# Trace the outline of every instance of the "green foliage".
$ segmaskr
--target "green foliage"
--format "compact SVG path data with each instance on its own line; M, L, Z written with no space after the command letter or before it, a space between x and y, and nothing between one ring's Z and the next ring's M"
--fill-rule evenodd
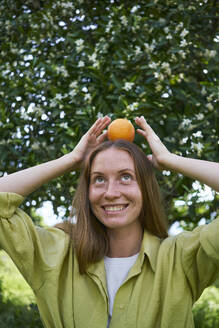
M167 0L137 1L82 0L72 1L28 1L2 0L0 6L1 51L0 64L0 152L1 156L0 174L10 173L60 156L72 150L80 138L100 115L109 114L112 118L125 117L131 120L138 115L144 115L166 145L169 150L177 154L217 161L218 109L218 70L219 56L216 55L219 47L216 25L217 18L216 1ZM169 214L170 224L176 221L183 221L185 226L191 221L195 226L203 216L208 221L217 215L216 194L214 200L208 203L188 200L191 193L194 200L197 195L190 179L172 173L168 175L164 173L158 176ZM29 212L32 206L38 207L46 200L52 200L56 214L59 206L65 206L67 215L77 183L78 174L73 173L53 181L34 193L34 205L29 197L24 206ZM178 211L175 205L175 199L185 200L186 211ZM149 152L142 137L136 136L135 142Z
M219 327L219 289L215 287L217 286L212 286L205 290L201 298L196 304L194 307L193 311L195 323L195 327L198 328L210 328Z
M26 305L35 302L35 298L32 291L29 286L21 275L9 256L5 252L1 250L0 253L0 278L4 292L2 292L2 297L5 301L6 300L10 299L12 301L16 304L22 305Z
M17 328L43 328L36 305L35 304L31 304L28 306L17 305L12 302L8 301L7 302L3 302L1 296L1 290L0 291L0 324L1 328L12 328L10 327ZM0 287L1 288L1 284Z
M5 252L1 251L0 254L0 265L1 269L0 280L0 327L3 328L43 328L33 294L33 293L11 260Z

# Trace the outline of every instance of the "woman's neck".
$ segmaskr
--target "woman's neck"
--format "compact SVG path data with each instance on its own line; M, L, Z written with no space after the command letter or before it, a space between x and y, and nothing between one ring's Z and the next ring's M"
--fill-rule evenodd
M141 228L128 233L127 233L126 229L111 229L107 231L109 240L109 251L107 255L109 257L128 257L137 254L140 250L143 237L143 232L142 228Z

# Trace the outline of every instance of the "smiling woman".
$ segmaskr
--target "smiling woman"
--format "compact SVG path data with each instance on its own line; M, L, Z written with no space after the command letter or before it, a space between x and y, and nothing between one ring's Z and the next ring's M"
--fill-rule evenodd
M140 148L134 144L124 140L118 140L114 142L109 141L102 144L91 153L86 162L80 178L78 187L73 202L72 208L77 209L74 213L78 219L77 224L72 230L72 239L77 253L80 271L82 273L86 272L86 268L92 263L98 262L106 254L112 257L125 257L134 255L139 251L143 235L143 230L146 229L155 235L161 238L167 237L167 227L159 189L153 170L152 165ZM130 236L127 242L127 236Z

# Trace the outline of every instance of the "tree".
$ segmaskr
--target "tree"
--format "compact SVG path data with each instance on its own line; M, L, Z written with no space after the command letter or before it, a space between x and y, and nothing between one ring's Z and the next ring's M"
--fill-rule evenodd
M218 66L219 59L217 55L218 47L216 0L204 1L173 0L133 1L99 0L89 1L82 0L74 1L22 1L2 0L0 6L1 51L0 66L0 150L1 158L0 167L1 175L13 172L60 156L72 150L80 138L95 120L98 116L107 114L114 118L125 117L131 120L136 116L144 115L166 145L169 150L177 154L210 160L217 160L218 112ZM178 221L188 229L192 229L203 217L208 222L216 216L218 197L215 193L213 201L199 201L197 191L193 187L193 181L180 175L164 171L157 174L162 189L170 223ZM59 206L65 206L67 216L77 182L78 173L72 173L55 180L34 193L34 201L30 196L24 205L25 210L41 206L44 200L52 200L56 214ZM135 142L145 149L146 154L150 151L141 136L136 136ZM176 206L176 200L183 200L183 207Z

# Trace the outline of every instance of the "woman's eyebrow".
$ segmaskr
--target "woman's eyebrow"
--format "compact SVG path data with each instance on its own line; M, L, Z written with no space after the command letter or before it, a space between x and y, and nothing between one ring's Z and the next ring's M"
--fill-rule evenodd
M119 173L124 172L130 171L134 173L135 173L135 171L129 168L124 168L126 169L122 169L118 171Z
M90 173L92 174L90 175L101 174L99 175L105 174L103 172L95 171Z
M130 171L133 173L135 173L135 171L129 168L125 168L118 171L118 173L120 173ZM103 172L98 171L95 171L91 172L91 175L99 174L102 175L105 173Z

